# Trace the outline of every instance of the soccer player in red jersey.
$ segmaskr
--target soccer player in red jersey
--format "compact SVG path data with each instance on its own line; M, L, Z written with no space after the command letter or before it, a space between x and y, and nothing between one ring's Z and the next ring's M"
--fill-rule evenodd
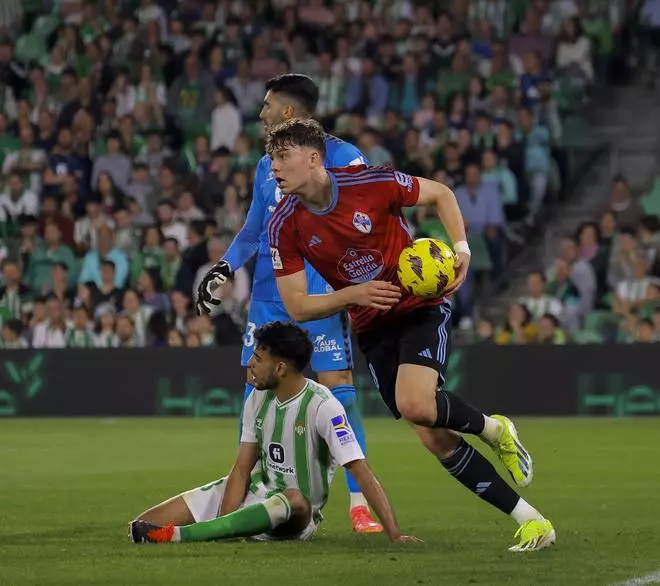
M316 320L348 308L361 349L385 404L395 416L410 422L421 440L453 477L488 503L513 517L520 525L512 551L529 551L543 548L555 542L553 525L515 492L484 457L462 438L461 434L475 434L494 450L520 488L528 485L533 475L531 456L522 445L512 422L507 417L486 415L457 396L441 389L449 348L450 306L446 299L421 299L403 290L396 276L399 254L412 240L401 208L413 206L435 206L457 253L457 280L446 293L451 295L465 280L470 258L463 219L452 190L441 184L386 168L360 166L325 170L323 128L313 120L292 119L269 130L266 148L271 158L273 173L284 195L269 224L271 255L280 294L290 316L298 322ZM308 295L304 269L305 258L334 289L323 295Z

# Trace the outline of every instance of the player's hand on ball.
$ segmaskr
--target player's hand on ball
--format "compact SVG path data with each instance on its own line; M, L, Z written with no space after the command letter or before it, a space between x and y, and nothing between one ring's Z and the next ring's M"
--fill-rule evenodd
M456 255L456 260L454 264L455 277L454 282L442 293L445 295L449 295L457 291L466 279L469 267L471 256L463 252L458 252Z
M221 261L213 266L203 279L198 288L198 295L196 307L198 315L207 315L211 313L215 307L219 306L221 302L220 298L216 295L217 289L223 285L233 275L230 265L225 261Z
M370 281L352 287L352 303L356 305L368 307L384 311L388 310L400 300L401 296L401 291L399 287L385 281Z
M396 538L392 539L392 542L399 543L420 543L424 541L414 536L408 535L401 535Z

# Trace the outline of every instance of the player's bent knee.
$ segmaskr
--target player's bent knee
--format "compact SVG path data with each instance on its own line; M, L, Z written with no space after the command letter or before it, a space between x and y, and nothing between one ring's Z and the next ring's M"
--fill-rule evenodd
M433 412L431 411L421 402L413 400L399 400L398 398L396 402L397 408L403 419L416 425L429 427L434 423Z
M187 525L195 522L194 517L185 500L180 494L167 500L143 512L135 519L162 526L170 524L177 525Z
M296 489L285 489L282 493L287 499L291 508L292 516L299 517L311 518L311 504L302 493L302 492Z
M331 389L334 387L345 385L352 385L353 383L352 370L341 370L339 371L330 371L317 373L318 382L323 385Z

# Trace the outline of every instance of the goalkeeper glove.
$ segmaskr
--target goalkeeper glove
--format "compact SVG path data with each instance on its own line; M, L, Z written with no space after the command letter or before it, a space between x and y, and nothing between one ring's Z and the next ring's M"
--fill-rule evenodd
M225 283L233 274L229 263L223 260L214 265L205 276L200 283L198 290L198 295L196 307L198 315L210 315L214 308L220 305L221 300L213 295L217 289Z

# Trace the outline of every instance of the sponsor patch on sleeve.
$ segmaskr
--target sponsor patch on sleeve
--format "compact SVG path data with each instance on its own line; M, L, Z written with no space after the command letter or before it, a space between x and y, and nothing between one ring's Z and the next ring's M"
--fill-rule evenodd
M271 253L271 257L273 268L277 270L283 270L283 264L280 255L279 250L274 247L270 248Z
M339 415L331 419L332 426L335 433L341 445L344 445L355 441L354 435L348 423L345 415Z

